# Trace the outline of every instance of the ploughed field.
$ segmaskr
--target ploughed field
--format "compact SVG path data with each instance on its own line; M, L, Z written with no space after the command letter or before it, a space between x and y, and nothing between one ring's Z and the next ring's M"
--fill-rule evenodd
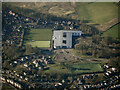
M50 44L52 36L52 29L31 29L28 33L28 34L24 36L24 45L27 45L28 44L32 46L33 47L45 48L49 48L50 46Z

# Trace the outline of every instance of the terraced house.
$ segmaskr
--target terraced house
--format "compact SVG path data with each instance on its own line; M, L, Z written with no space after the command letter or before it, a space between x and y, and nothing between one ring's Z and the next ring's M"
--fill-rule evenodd
M53 36L52 40L53 40L52 46L54 49L67 48L74 48L74 44L77 42L75 40L82 35L82 32L77 30L54 30L53 32Z

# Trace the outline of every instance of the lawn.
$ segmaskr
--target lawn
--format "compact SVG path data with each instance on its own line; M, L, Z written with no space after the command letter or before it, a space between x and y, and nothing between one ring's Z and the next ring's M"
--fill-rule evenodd
M57 63L55 64L48 65L48 67L51 67L49 69L44 71L44 73L48 73L53 74L57 73L60 74L71 74L69 73L74 74L89 73L96 72L101 72L104 70L100 67L102 66L98 63L90 63L92 62L89 63L85 62L83 63L79 62L76 64L72 64L68 62L69 63L66 62L68 65L65 66Z
M31 29L29 32L29 34L24 36L25 39L30 41L34 40L35 41L51 41L52 33L52 29Z
M97 23L98 24L102 24L107 22L117 17L118 17L118 9L117 5L114 4L116 3L110 2L102 2L88 3L87 2L85 3L79 2L81 3L77 3L76 10L79 15L79 19L86 20L90 20L90 22Z
M118 24L108 30L102 34L103 37L107 37L107 36L111 37L115 39L119 38L119 35L118 35L120 32L119 26L120 24Z
M47 48L48 47L49 49L50 45L50 41L35 41L31 42L26 42L26 44L29 44L33 47L37 47L35 46L40 47L44 47L42 48L46 47Z
M65 66L55 63L57 64L52 64L47 66L50 67L49 70L45 70L44 73L48 73L55 74L55 73L62 74L70 74L70 70L68 70Z
M96 63L83 63L85 64L82 63L80 64L75 64L70 66L72 70L75 74L82 73L87 73L94 72L98 72L103 71L100 64Z
M32 30L28 31L28 34L24 36L24 45L29 44L33 47L37 47L35 46L42 48L49 48L50 47L50 43L52 36L52 29L30 29Z

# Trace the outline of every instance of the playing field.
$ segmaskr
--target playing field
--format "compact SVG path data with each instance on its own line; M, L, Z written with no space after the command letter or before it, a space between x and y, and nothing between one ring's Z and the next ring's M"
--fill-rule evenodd
M47 66L51 67L47 70L43 72L45 73L48 73L53 74L57 73L58 74L70 74L72 72L69 70L64 66L57 63L53 64Z
M35 41L31 42L27 42L27 44L29 44L33 47L37 47L35 46L40 47L48 47L49 49L50 45L50 41Z
M116 25L110 29L105 32L104 32L102 36L104 37L108 37L106 36L111 37L117 39L119 38L119 35L118 35L120 32L119 26L120 24L118 24Z
M52 30L50 29L31 29L28 34L24 36L24 45L29 44L33 47L40 47L43 48L41 47L46 48L44 47L49 48L50 47L50 43L52 35Z
M88 73L98 72L102 72L104 70L100 67L102 66L98 63L80 63L76 64L70 64L63 66L65 65L57 64L49 65L50 69L49 69L43 72L45 73L49 73L54 74L52 73L66 74L71 74L69 73L75 74Z
M103 71L103 69L102 69L100 64L96 63L88 63L82 64L84 63L80 64L77 64L71 65L71 70L76 74L80 73L84 73L97 72Z

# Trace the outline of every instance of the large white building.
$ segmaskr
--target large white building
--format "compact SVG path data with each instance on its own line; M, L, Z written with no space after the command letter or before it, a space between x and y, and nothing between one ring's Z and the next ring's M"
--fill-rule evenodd
M52 37L53 42L52 45L54 49L63 48L73 48L74 46L73 47L74 44L73 43L75 39L73 38L77 38L81 36L82 32L77 30L54 30L53 33L53 39Z

